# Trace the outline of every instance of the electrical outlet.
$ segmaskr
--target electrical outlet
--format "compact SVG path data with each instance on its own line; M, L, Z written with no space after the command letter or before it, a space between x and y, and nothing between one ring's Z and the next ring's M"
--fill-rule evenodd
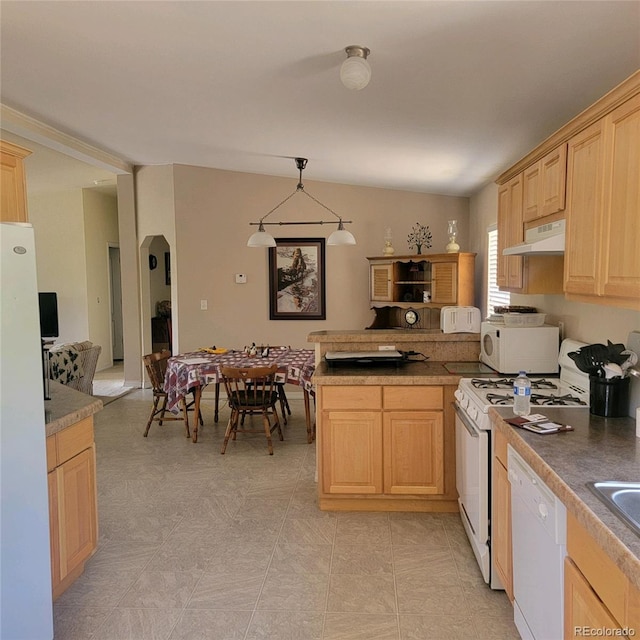
M203 310L207 310L208 306L208 301L206 300L201 300L200 303L200 309Z
M247 274L238 273L236 274L235 275L235 283L239 284L243 284L247 283Z
M396 350L396 347L393 345L379 345L378 348L379 351L392 351Z

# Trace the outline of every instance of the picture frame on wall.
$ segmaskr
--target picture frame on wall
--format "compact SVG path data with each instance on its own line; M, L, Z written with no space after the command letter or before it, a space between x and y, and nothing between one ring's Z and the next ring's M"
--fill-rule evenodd
M326 320L325 238L275 238L276 246L269 248L269 295L271 320Z

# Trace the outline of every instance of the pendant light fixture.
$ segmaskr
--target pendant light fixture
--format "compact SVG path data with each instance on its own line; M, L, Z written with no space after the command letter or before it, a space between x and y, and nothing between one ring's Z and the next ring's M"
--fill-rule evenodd
M348 57L342 64L340 72L340 79L345 87L352 90L361 90L367 86L371 77L371 68L367 60L370 51L368 48L357 45L351 45L345 48Z
M301 193L328 211L338 219L338 227L327 239L328 246L355 245L356 241L353 235L344 228L344 224L352 224L351 220L344 219L305 190L302 180L302 173L308 161L306 158L295 158L295 162L299 172L299 181L295 191L273 208L257 222L250 222L250 226L258 226L258 230L250 236L246 246L253 247L276 247L275 238L265 230L264 226L276 225L280 226L291 225L313 225L334 224L334 221L291 221L265 222L265 219L278 209L296 194Z

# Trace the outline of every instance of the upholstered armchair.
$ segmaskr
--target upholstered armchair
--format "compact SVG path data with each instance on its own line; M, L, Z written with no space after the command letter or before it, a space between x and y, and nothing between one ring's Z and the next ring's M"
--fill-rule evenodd
M49 350L50 366L50 378L84 393L93 396L93 381L99 356L101 352L101 346L88 341L55 345Z

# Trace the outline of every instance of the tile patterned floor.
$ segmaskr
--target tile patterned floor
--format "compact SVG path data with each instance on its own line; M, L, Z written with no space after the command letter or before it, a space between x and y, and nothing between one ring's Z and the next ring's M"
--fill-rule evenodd
M212 402L204 401L205 424L197 445L186 439L180 422L153 424L148 438L141 437L151 403L149 391L137 390L106 406L96 417L99 512L99 548L76 583L54 603L55 640L483 640L514 640L519 637L512 620L512 609L504 593L492 591L483 582L457 514L363 513L325 513L316 508L314 475L316 447L307 444L302 401L294 399L284 442L274 441L274 456L268 456L264 436L240 434L224 456L218 454L228 410L214 426Z

